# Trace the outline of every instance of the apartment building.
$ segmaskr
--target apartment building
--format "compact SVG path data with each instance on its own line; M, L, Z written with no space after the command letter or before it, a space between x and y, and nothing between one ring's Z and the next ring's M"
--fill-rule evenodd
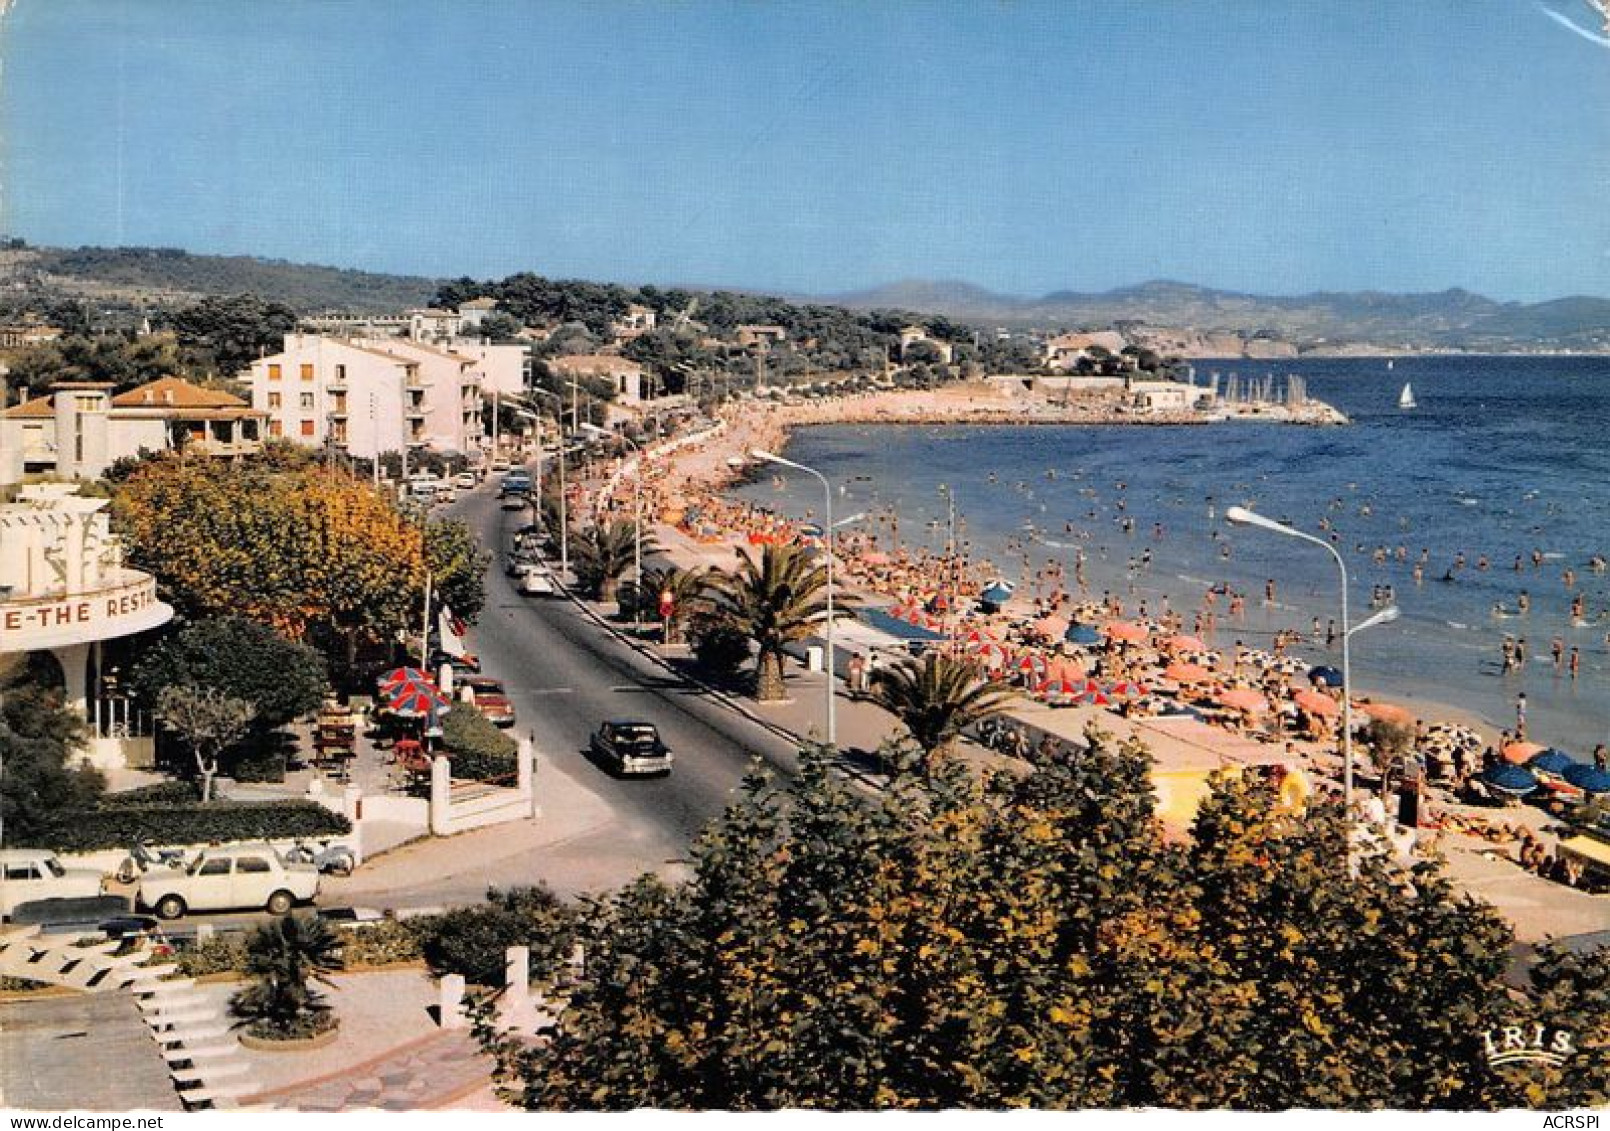
M329 442L355 458L372 459L380 453L401 451L405 440L411 448L425 445L425 388L418 363L336 338L307 334L286 335L281 352L255 361L245 376L250 383L253 408L267 415L267 435L322 449Z

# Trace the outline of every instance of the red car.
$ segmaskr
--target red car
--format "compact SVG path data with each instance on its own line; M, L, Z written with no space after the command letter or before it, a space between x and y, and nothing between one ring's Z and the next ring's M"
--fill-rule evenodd
M501 681L487 676L473 675L461 678L457 683L472 689L475 707L493 724L500 727L512 727L516 721L515 710Z

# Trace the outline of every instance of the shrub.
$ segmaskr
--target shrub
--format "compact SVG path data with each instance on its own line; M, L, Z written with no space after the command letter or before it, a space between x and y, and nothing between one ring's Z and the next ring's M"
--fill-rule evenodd
M733 676L750 658L750 637L729 618L718 616L701 616L694 620L690 633L692 650L699 665L710 673L725 677Z
M347 967L376 967L418 962L423 958L422 939L430 919L403 921L388 919L372 925L350 929L340 929L336 932L342 940L342 952Z
M223 973L241 973L245 970L246 954L245 938L241 935L221 935L177 951L172 958L181 976L194 978Z
M226 760L221 773L238 783L279 783L284 781L287 767L286 754L280 749L254 749L240 753L239 757Z
M450 761L453 775L460 778L482 780L511 777L517 773L517 742L493 724L471 704L458 702L443 717L443 747Z
M201 799L197 782L185 780L160 782L124 791L104 795L97 806L101 809L160 808L195 805Z
M63 852L84 852L125 846L134 841L176 845L253 840L326 837L350 833L352 827L346 818L311 801L289 800L264 803L220 802L156 808L111 808L60 813L50 828L32 840L31 847L47 847Z
M573 913L545 886L511 888L506 891L489 889L486 904L453 910L420 922L423 956L434 974L458 973L472 984L496 987L503 985L506 948L522 944L530 947L532 978L548 978L569 956L574 934Z

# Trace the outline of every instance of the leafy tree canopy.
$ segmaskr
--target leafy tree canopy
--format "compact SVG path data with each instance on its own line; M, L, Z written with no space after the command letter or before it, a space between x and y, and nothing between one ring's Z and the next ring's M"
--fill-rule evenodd
M327 684L326 663L316 650L278 635L272 628L236 615L194 621L143 654L131 673L130 684L139 698L153 705L164 688L172 686L208 687L254 704L256 726L273 729L318 708Z
M532 1109L1033 1108L1476 1108L1602 1104L1608 1096L1603 1058L1590 1050L1557 1069L1529 1069L1523 1083L1486 1064L1482 1033L1517 1017L1559 1018L1603 1050L1610 949L1586 958L1547 957L1519 994L1502 982L1510 933L1489 907L1454 893L1436 862L1405 870L1374 846L1352 844L1340 808L1327 802L1300 813L1283 808L1274 783L1248 778L1218 780L1185 846L1165 838L1155 816L1146 751L1095 736L1090 751L1073 762L979 780L952 763L869 798L834 773L826 751L805 751L799 776L781 789L757 775L694 847L688 882L638 881L590 907L577 931L585 950L582 970L551 988L559 1017L535 1047L489 1041Z
M84 725L79 716L63 705L60 691L46 687L38 673L29 672L16 656L0 657L0 819L6 845L46 843L57 813L91 807L104 791L104 780L97 771L74 766L84 734Z

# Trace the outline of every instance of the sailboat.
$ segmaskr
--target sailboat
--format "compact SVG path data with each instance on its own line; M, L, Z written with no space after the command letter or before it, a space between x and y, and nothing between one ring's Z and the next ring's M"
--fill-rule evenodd
M1389 372L1394 369L1395 361L1394 359L1388 359L1386 363L1386 368Z
M1398 407L1402 410L1411 410L1417 408L1417 403L1413 393L1412 384L1406 383L1401 391L1398 402Z

